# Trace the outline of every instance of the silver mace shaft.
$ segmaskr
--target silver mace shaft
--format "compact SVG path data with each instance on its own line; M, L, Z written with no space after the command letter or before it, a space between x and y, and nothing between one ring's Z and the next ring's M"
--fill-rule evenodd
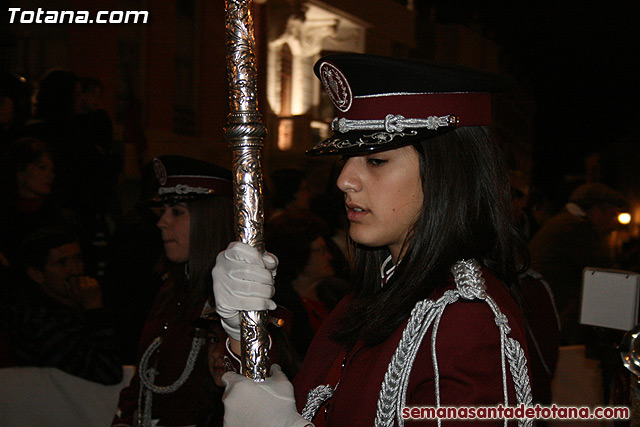
M260 153L266 131L257 107L257 95L256 86L257 76L254 51L255 45L251 8L252 0L226 0L226 48L227 70L230 92L230 109L225 130L225 137L233 153L235 232L237 239L260 250L264 250L263 230L264 226L264 216L262 200L262 179ZM245 376L257 381L264 381L268 375L268 350L267 311L248 311L241 314L241 345L242 371Z

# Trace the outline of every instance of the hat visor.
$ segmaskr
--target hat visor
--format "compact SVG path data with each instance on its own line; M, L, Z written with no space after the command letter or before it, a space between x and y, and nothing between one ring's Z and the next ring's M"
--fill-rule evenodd
M352 131L344 133L336 133L329 138L321 142L306 152L307 155L314 156L340 155L345 156L363 155L378 152L390 150L413 144L451 131L455 129L454 127L442 127L437 130L419 129L408 129L401 132L369 131Z

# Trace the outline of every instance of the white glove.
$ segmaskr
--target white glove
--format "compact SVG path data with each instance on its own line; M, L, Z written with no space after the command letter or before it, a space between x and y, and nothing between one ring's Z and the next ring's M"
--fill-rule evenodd
M271 368L271 376L263 382L255 382L251 379L232 372L227 372L221 377L226 386L222 399L224 404L224 427L233 427L259 426L268 427L313 427L312 423L304 419L297 411L294 396L293 386L282 372L280 366L274 364Z
M221 318L221 322L224 329L230 337L236 340L240 341L240 311L262 311L275 309L276 305L271 299L275 293L274 279L278 261L274 255L267 252L261 253L256 249L247 244L240 242L231 242L227 249L218 254L215 266L212 272L214 293L217 313Z

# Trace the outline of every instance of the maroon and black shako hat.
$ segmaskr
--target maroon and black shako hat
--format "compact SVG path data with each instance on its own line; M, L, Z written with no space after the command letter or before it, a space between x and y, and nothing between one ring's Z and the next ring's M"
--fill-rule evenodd
M310 155L354 155L393 149L439 135L461 126L485 126L491 124L491 93L505 91L508 82L501 76L461 67L427 63L419 61L353 53L339 53L323 57L315 65L314 70L337 110L331 126L335 134L306 152Z
M201 160L175 155L158 156L152 161L159 186L157 196L154 200L155 202L170 203L183 202L209 196L219 196L233 198L233 191L232 174L229 170Z

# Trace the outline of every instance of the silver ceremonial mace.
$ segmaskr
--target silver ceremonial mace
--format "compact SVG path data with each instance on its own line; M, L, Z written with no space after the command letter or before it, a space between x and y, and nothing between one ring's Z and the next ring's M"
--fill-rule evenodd
M264 250L263 230L264 226L264 216L262 200L262 179L260 153L266 131L257 107L257 95L256 86L257 76L254 51L255 47L253 24L251 13L252 0L226 0L226 48L227 70L230 92L230 111L225 129L225 137L233 154L235 233L237 239L262 251ZM268 374L268 354L267 311L247 311L241 313L241 351L243 374L257 382L266 380Z

